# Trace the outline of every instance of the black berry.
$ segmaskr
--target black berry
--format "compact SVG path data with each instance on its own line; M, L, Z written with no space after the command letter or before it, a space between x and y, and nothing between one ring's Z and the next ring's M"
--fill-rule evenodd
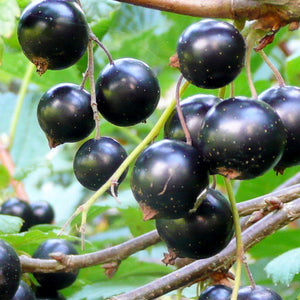
M21 267L19 258L17 254L13 248L6 242L0 239L0 297L1 300L9 300L13 297L17 290L19 285L21 274Z
M282 156L286 141L286 132L281 120L272 107L262 101L240 97L225 100L215 106L209 111L204 119L203 125L199 137L199 146L205 158L209 164L211 173L216 174L221 174L232 179L251 179L261 175L276 165Z
M176 219L156 219L156 227L160 236L167 246L170 252L174 253L179 257L185 257L197 259L206 258L216 254L225 248L231 239L234 233L233 226L233 219L230 205L226 198L219 192L215 190L209 189L206 196L201 203L195 212L193 212L184 218Z
M45 288L49 288L55 290L63 289L73 284L77 277L80 270L72 270L74 271L66 272L44 273L32 273L40 285ZM49 239L41 244L33 254L33 258L46 259L50 258L49 253L59 252L68 255L74 255L79 254L71 242L61 239Z
M111 64L105 67L98 77L96 84L96 94L98 109L102 116L108 121L117 126L130 126L146 120L154 111L158 103L160 95L160 89L158 81L154 73L150 68L150 67L140 60L129 58L123 58L114 61L114 64Z
M248 286L242 287L239 290L237 299L240 300L282 300L282 297L279 295L274 291L268 288L262 286L256 285L254 289L252 286Z
M51 288L37 287L35 294L37 300L65 300L66 298L56 290L55 290Z
M96 190L100 188L113 174L121 164L125 160L127 156L125 149L121 146L119 142L114 139L107 137L102 137L99 139L91 139L85 142L77 151L73 162L73 167L75 175L79 182L85 187L91 190ZM127 169L119 179L118 184L126 177Z
M1 205L0 212L2 214L9 215L13 216L20 217L24 222L21 228L21 231L25 231L29 229L33 224L34 226L34 217L33 212L31 207L28 203L17 198L10 198Z
M212 95L199 94L187 98L181 101L180 104L185 120L187 126L191 136L193 144L196 144L197 139L198 135L200 129L204 118L207 112L211 107L220 102L220 99ZM164 128L164 137L170 139L174 139L183 141L187 141L177 113L177 110L175 109L166 122Z
M199 300L230 300L231 295L232 293L232 289L229 287L224 285L218 284L219 285L214 285L210 286L203 291L198 299Z
M235 79L240 72L244 64L245 50L245 43L243 37L235 27L228 23L222 21L206 19L191 25L183 32L178 41L177 50L181 72L184 77L193 84L199 87L212 89L221 87L226 85Z
M194 207L194 204L198 196L208 185L208 172L197 149L181 141L164 139L151 145L142 152L136 161L132 172L131 187L135 198L138 202L144 215L144 220L161 217L166 218L179 218L185 215L188 211Z
M31 288L22 280L21 280L18 288L17 291L11 300L36 300L35 294Z
M281 119L283 124L287 131L287 143L284 150L283 156L275 167L275 170L281 173L283 172L285 168L293 166L300 164L300 96L300 88L292 86L285 86L283 87L273 87L265 91L259 95L258 99L264 101L273 107Z
M43 74L47 69L56 70L67 68L77 62L82 56L86 50L89 38L89 31L87 22L84 13L75 1L43 0L28 5L23 12L20 18L18 28L18 37L22 50L29 60L35 64L39 73Z
M41 128L45 133L49 143L50 149L66 142L76 142L85 138L93 131L95 124L93 117L93 112L91 106L90 107L91 101L90 94L86 91L82 89L77 85L69 83L63 83L54 86L47 91L41 98L38 105L37 112L38 121Z
M42 224L51 224L54 220L54 211L52 206L46 201L38 201L30 204L31 208L32 208L34 217L34 223L35 225Z

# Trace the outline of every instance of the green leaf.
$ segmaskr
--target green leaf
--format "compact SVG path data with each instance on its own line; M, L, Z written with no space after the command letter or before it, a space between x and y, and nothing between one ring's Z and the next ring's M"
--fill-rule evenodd
M0 66L1 66L3 58L4 46L4 42L2 38L0 36Z
M10 176L8 171L5 166L0 164L0 190L6 188L9 184L10 180Z
M295 275L299 273L300 271L300 248L297 248L286 252L269 262L265 268L266 272L267 272L268 276L270 276L275 283L279 283L279 282L287 285L291 283Z
M287 58L286 68L287 76L289 83L292 85L298 86L299 84L300 72L299 68L300 60L300 51L298 51L295 53Z
M5 215L0 215L0 234L7 234L18 233L22 227L23 221L21 218L13 216Z
M12 33L14 29L16 21L16 17L20 15L20 10L18 4L16 0L0 0L0 35L2 36L9 37Z

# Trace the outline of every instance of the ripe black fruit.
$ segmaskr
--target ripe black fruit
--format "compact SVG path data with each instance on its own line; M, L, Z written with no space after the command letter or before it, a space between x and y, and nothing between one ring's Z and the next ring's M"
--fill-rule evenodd
M66 272L44 273L35 273L33 274L36 279L41 286L52 289L57 290L65 288L73 284L77 277L80 270L72 270L74 271ZM77 251L71 243L65 240L59 239L49 239L42 243L33 254L33 258L46 259L50 258L49 253L59 252L68 255L72 254L75 255L79 253Z
M264 101L273 107L281 119L283 124L287 131L287 143L285 147L283 155L281 159L275 167L275 170L279 172L283 172L285 168L293 166L300 164L300 96L300 90L298 87L290 86L285 86L283 87L273 87L265 91L259 95L258 99Z
M232 179L250 179L261 175L276 165L280 159L282 155L286 141L286 132L281 120L272 107L261 101L240 97L225 100L215 106L209 111L204 119L202 128L199 137L199 146L206 160L209 164L211 173L216 174L221 174Z
M85 142L78 150L74 158L73 167L75 175L79 182L85 187L91 190L97 190L109 179L126 158L127 154L124 148L120 145L118 141L108 137L102 137L99 139L91 139ZM127 169L119 179L118 184L126 177Z
M21 231L25 231L29 229L34 223L34 217L33 212L31 207L28 203L17 198L10 198L1 205L0 212L2 214L9 215L19 217L24 220L24 222L21 228Z
M114 61L114 64L111 64L105 67L98 77L96 84L96 96L99 111L106 120L117 126L130 126L146 120L153 112L157 106L160 95L160 89L158 81L155 75L148 65L139 60L130 58L123 58Z
M268 288L261 286L256 285L254 289L250 286L246 286L239 289L237 300L282 300L282 297L279 295L274 291Z
M11 300L36 300L35 294L31 288L22 280L21 280L18 288L17 291L14 296Z
M216 254L225 248L231 239L234 233L233 226L233 219L230 205L226 198L218 191L212 189L208 189L208 193L199 206L196 211L191 213L184 218L176 219L156 219L156 227L160 236L167 246L170 252L174 253L179 257L185 257L197 259L206 258Z
M182 33L179 39L177 47L177 52L179 60L181 73L185 78L193 84L199 87L212 89L221 87L226 85L235 79L243 67L245 54L245 43L243 37L235 27L228 23L216 20L203 20L199 22L191 25Z
M21 275L21 267L19 258L17 254L13 248L9 244L2 240L0 240L0 272L1 276L0 285L0 300L11 300L18 288Z
M197 139L198 135L200 129L204 118L207 112L211 107L220 102L220 99L212 95L199 94L187 98L181 101L180 104L185 120L186 124L191 136L193 144L196 144ZM174 139L183 141L187 141L176 110L174 110L165 124L164 129L164 137L170 139Z
M223 285L220 284L216 285L210 286L203 291L198 299L199 300L230 300L231 294L232 294L232 290L230 287Z
M37 288L35 293L36 297L36 300L66 300L66 298L56 290L50 288L38 287Z
M82 56L86 50L89 38L89 31L87 22L84 13L75 1L45 0L30 4L26 7L21 16L18 27L18 37L22 50L29 60L35 64L39 73L43 74L47 69L56 70L67 68L77 62Z
M91 106L90 107L91 101L90 94L86 91L82 89L77 85L69 83L63 83L54 86L47 91L41 98L37 108L37 114L39 125L46 135L51 149L66 142L76 142L85 138L93 131L95 124L93 117L93 112Z
M54 220L54 211L52 206L46 201L38 201L30 204L31 208L32 208L34 217L34 223L35 225L42 224L51 224Z
M164 139L151 145L142 152L136 161L132 172L131 187L135 198L138 202L144 215L144 220L161 217L166 218L179 218L185 215L188 211L194 207L194 204L198 196L208 185L208 173L207 168L204 164L201 156L195 148L180 141Z

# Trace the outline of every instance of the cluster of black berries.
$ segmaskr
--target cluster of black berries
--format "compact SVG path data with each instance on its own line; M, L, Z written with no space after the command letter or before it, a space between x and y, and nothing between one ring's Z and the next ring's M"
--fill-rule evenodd
M191 144L186 143L184 131L176 110L165 124L163 140L153 143L140 154L136 161L132 172L131 187L135 198L139 204L146 220L155 219L158 232L168 246L171 257L205 258L216 254L228 244L233 235L233 220L230 206L226 198L219 192L209 187L209 175L220 174L232 179L251 179L262 175L273 168L281 174L285 168L300 164L299 146L300 142L300 105L299 98L300 88L286 86L271 88L260 95L257 100L239 96L223 100L211 95L196 95L181 102L181 106L185 121L192 138ZM77 62L86 50L91 35L82 10L75 1L43 0L27 6L20 19L18 37L25 55L34 63L41 74L48 69L63 69ZM223 21L203 20L188 27L179 38L177 49L180 71L186 80L199 87L210 89L220 88L230 83L238 76L244 64L246 46L243 37L235 27ZM96 106L101 115L108 121L117 126L130 126L146 120L156 108L160 95L159 84L152 70L143 62L129 57L110 62L99 75L96 82ZM80 86L69 83L63 83L49 89L40 100L37 113L40 126L45 133L51 148L66 142L76 142L87 138L94 129L95 123L90 94ZM85 141L75 155L73 166L75 175L81 184L90 190L97 190L103 185L126 158L126 152L117 141L109 137L99 137ZM125 172L118 183L126 176Z
M40 300L44 299L61 300L66 299L57 291L69 286L76 280L79 270L74 270L67 272L41 273L35 273L33 274L40 286L34 287L29 286L21 277L21 265L19 257L13 247L3 240L0 240L0 272L1 276L0 285L0 298L3 300ZM33 258L44 259L50 259L49 254L57 252L67 255L78 254L78 253L71 242L61 239L49 239L42 243L36 250L33 255Z

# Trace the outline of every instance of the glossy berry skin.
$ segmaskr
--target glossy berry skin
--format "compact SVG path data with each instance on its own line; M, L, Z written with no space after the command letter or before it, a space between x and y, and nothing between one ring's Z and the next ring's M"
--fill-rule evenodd
M226 99L213 107L207 114L204 120L202 128L199 135L199 147L210 166L210 170L212 174L220 174L228 177L232 179L251 179L261 175L276 165L282 156L286 141L286 131L279 117L272 108L272 107L262 101L258 101L251 99L242 97Z
M38 201L30 204L31 208L32 208L34 217L34 223L35 225L42 224L51 224L54 220L54 211L52 206L46 201Z
M132 173L131 184L131 188L135 198L139 204L144 216L144 220L156 218L181 218L193 207L198 196L208 185L208 172L197 149L180 141L164 139L153 144L144 150L136 160Z
M36 296L36 300L65 300L66 298L56 290L49 288L37 287L35 294Z
M102 137L99 139L91 139L85 142L78 150L75 155L73 163L73 170L78 181L85 187L94 191L100 188L113 174L126 158L127 154L125 150L118 141L109 137ZM121 183L127 173L127 169L119 179L117 183Z
M282 300L282 297L279 295L274 291L268 288L261 286L256 285L255 289L254 289L250 286L241 287L239 290L237 299L240 300Z
M35 294L31 288L22 280L21 280L18 288L17 291L11 300L36 300Z
M181 72L184 77L193 84L199 87L210 89L223 87L234 80L240 72L244 64L245 50L245 43L243 37L235 27L228 23L218 20L205 19L191 25L183 32L178 41L177 50Z
M21 228L21 231L25 231L29 229L33 224L34 226L34 217L32 209L30 205L26 202L17 198L10 198L1 205L0 212L2 214L9 215L19 217L24 220L24 222Z
M195 259L207 258L216 254L225 248L231 239L234 233L233 226L233 219L230 205L226 198L218 191L209 189L207 195L195 212L193 212L184 218L176 219L156 219L156 227L160 236L167 246L169 251L173 252L179 257L185 257Z
M197 136L201 127L203 120L206 114L210 108L220 102L221 100L213 95L199 94L192 96L185 99L180 102L181 109L185 119L186 124L191 136L193 144L197 144ZM170 139L174 139L184 141L186 141L186 137L180 122L176 109L175 109L166 122L164 128L164 137Z
M86 90L82 89L77 85L69 83L64 83L53 86L40 99L37 109L37 114L39 125L47 137L50 148L53 148L61 144L68 142L76 142L85 138L93 131L95 124L93 117L93 112L91 106L91 99L90 95Z
M42 287L57 290L65 288L73 284L77 277L80 270L73 270L75 271L66 272L44 273L33 273L35 278ZM78 253L71 242L61 239L49 239L42 243L33 254L33 258L46 259L50 258L49 253L60 252L67 255L77 255Z
M118 126L130 126L145 121L154 111L158 103L160 96L160 88L159 83L154 73L147 64L139 60L130 58L124 58L113 61L115 62L109 65L104 68L98 77L96 84L96 97L99 111L104 118L111 123Z
M203 291L198 299L199 300L230 300L231 295L232 293L232 289L229 287L224 285L218 284L219 285L214 285L210 286Z
M17 254L13 248L6 242L0 239L0 272L1 276L0 285L0 300L11 300L18 288L21 275L21 267L19 258Z
M275 167L275 170L282 173L284 169L288 167L295 166L300 164L300 96L300 88L292 86L285 86L283 87L274 87L270 88L259 95L258 99L262 100L270 105L277 113L281 119L283 124L287 131L287 143L285 147L283 155L281 159Z
M86 51L89 38L89 31L87 22L84 13L75 1L47 0L42 0L28 5L23 12L20 18L18 26L18 36L19 42L24 53L31 62L35 64L39 73L43 74L47 69L58 70L70 67L78 61Z

